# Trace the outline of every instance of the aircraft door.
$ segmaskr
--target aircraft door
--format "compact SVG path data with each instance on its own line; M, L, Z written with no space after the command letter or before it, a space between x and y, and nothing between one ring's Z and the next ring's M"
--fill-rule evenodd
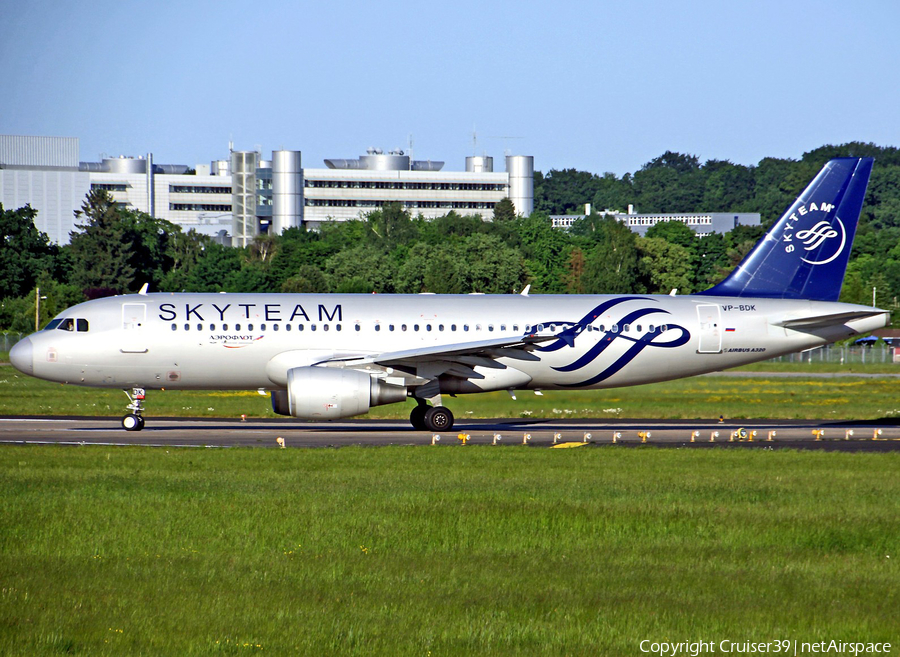
M146 304L138 303L127 303L122 305L123 339L121 350L124 353L146 353L148 349L145 343L144 330L144 326L146 322Z
M721 353L722 349L721 310L720 306L711 304L697 305L698 318L700 327L698 353Z

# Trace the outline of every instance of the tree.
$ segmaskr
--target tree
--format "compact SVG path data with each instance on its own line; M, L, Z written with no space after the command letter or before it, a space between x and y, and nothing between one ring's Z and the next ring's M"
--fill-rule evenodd
M637 238L637 248L640 255L640 264L646 288L649 293L655 293L668 294L673 288L685 293L692 293L691 282L693 271L691 265L691 255L685 247L667 241L661 238Z
M5 210L0 203L0 299L20 297L33 287L40 273L55 270L55 257L58 251L49 241L48 235L36 229L34 220L38 212L27 205L16 210Z
M514 220L517 216L515 206L509 198L504 198L495 205L493 217L494 222L502 222Z
M86 223L76 225L82 232L72 232L69 247L75 267L71 282L83 289L104 287L120 291L130 289L135 277L135 267L130 263L131 255L128 232L123 222L119 209L109 193L102 189L91 189L76 216L85 219Z
M321 293L328 292L328 283L324 273L317 266L308 264L302 265L294 275L284 281L281 286L281 291L287 293Z
M106 190L93 189L87 196L76 216L86 219L86 223L77 225L81 232L73 232L68 250L73 264L71 282L83 288L106 288L116 291L135 291L145 283L157 289L174 263L170 246L173 236L180 232L180 228L166 221L155 218L143 212L119 208Z
M632 293L641 291L638 279L638 254L636 246L636 236L628 227L612 217L599 218L578 222L580 230L590 228L594 245L585 253L584 270L581 279L586 294L618 293Z
M194 292L219 292L225 290L225 281L231 274L241 269L240 249L223 246L214 242L205 246L195 265L190 271L187 277L187 290Z

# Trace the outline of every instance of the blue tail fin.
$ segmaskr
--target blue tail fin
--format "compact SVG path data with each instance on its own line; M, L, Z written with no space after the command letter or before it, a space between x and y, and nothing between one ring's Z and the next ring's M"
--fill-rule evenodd
M839 297L873 162L873 158L837 158L828 162L779 220L727 278L702 294L720 296L802 299L836 301Z

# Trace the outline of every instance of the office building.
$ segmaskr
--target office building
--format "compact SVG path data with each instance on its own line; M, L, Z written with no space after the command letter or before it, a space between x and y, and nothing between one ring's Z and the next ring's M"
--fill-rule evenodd
M519 214L530 215L533 209L533 156L506 156L504 172L493 172L493 157L466 157L465 171L443 171L443 161L415 161L400 150L387 153L374 148L355 160L327 159L324 168L303 169L301 151L278 150L266 161L258 151L231 151L228 158L196 165L193 170L182 164L156 164L152 155L107 157L98 162L78 162L78 138L0 136L0 204L13 209L29 204L38 211L37 227L48 234L52 242L66 243L77 222L74 215L91 189L106 189L119 204L239 246L245 245L261 232L280 233L291 226L317 227L325 222L357 219L387 203L398 203L412 215L436 218L452 211L492 219L495 203L509 196Z

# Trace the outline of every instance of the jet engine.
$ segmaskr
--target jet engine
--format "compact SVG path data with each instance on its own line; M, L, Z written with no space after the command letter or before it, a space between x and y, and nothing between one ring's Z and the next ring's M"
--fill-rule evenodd
M308 366L293 368L287 372L287 390L275 391L271 393L274 412L303 419L337 419L366 413L373 406L404 401L407 397L407 387L384 383L362 371L336 368Z

